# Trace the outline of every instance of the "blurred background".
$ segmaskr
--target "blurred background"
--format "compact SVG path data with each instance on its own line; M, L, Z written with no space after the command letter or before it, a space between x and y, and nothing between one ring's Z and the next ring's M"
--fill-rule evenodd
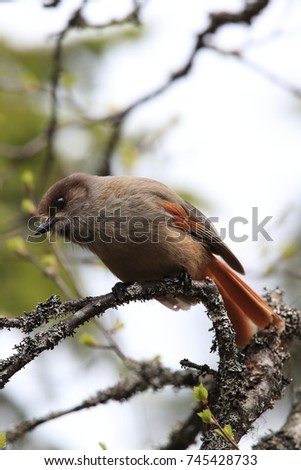
M28 222L42 194L57 179L77 171L99 174L147 176L162 181L217 221L216 226L245 267L247 282L258 292L278 286L285 290L285 303L301 308L300 269L301 72L300 59L301 37L301 4L299 0L270 0L250 24L230 24L207 36L204 47L195 54L191 69L179 79L169 79L186 64L194 48L196 36L208 27L211 12L234 12L245 8L246 1L152 0L137 2L124 0L50 1L0 1L0 303L1 315L14 316L29 311L55 293L63 299L108 293L116 280L99 261L78 249L56 244L30 242ZM45 415L53 410L65 409L114 384L129 372L112 350L90 347L82 339L84 334L92 335L100 345L106 345L106 339L92 322L51 352L46 352L15 376L0 395L1 430L21 420ZM191 390L176 392L169 388L157 393L146 392L124 403L110 403L46 423L17 443L15 448L36 449L97 449L100 441L110 449L148 449L164 445L172 429L186 417L193 403ZM209 352L212 340L211 325L201 304L186 312L172 312L153 301L141 304L137 303L106 313L101 322L125 355L136 360L160 357L163 365L179 370L179 361L185 357L197 363L215 367L219 358ZM284 421L290 402L289 394L259 421L251 434L242 440L241 448L248 448L270 429L277 429ZM0 358L7 357L22 336L14 330L1 332ZM268 237L254 231L254 211L255 207L259 222L270 216L265 227ZM236 224L234 237L229 228L234 217L243 217L246 223ZM291 374L298 383L299 378L294 366L299 361L296 349ZM198 440L192 448L199 448Z

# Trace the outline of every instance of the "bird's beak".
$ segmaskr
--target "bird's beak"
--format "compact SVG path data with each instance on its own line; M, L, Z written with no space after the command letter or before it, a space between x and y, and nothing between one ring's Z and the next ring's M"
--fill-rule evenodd
M41 223L39 227L36 229L35 234L36 235L44 234L45 233L49 232L56 222L57 220L58 219L54 216L50 216L45 222Z

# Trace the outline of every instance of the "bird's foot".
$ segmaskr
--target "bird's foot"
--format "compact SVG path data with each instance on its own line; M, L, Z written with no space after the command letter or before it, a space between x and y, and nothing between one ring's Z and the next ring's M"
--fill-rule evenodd
M190 274L183 268L180 273L179 272L178 278L184 285L190 287L191 285L192 280Z
M123 301L126 295L127 291L127 289L131 284L130 282L126 283L122 282L117 282L112 288L112 292L118 301Z

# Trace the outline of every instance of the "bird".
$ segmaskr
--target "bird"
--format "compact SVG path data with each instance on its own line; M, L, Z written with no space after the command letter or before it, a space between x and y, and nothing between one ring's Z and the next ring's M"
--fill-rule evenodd
M224 302L229 317L235 331L235 340L238 347L243 348L249 344L257 329L264 329L272 324L280 333L284 328L284 323L280 316L269 306L263 300L239 275L245 274L242 264L222 240L212 222L198 209L182 198L172 189L160 182L149 178L134 176L100 176L83 173L74 173L54 183L42 197L37 210L40 222L35 232L36 236L50 232L89 250L99 258L117 278L126 283L156 280L176 276L183 272L187 273L191 279L200 281L208 277L215 282ZM187 310L196 302L187 297L167 294L157 300L173 310Z

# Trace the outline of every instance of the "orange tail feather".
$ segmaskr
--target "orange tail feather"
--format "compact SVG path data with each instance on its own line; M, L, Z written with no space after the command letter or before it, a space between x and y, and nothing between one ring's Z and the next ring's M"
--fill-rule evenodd
M243 347L249 343L255 331L255 326L262 330L271 323L281 332L284 328L283 320L240 278L235 272L224 263L214 257L206 270L206 275L214 280L222 296L230 319L236 332L236 342L238 346Z

